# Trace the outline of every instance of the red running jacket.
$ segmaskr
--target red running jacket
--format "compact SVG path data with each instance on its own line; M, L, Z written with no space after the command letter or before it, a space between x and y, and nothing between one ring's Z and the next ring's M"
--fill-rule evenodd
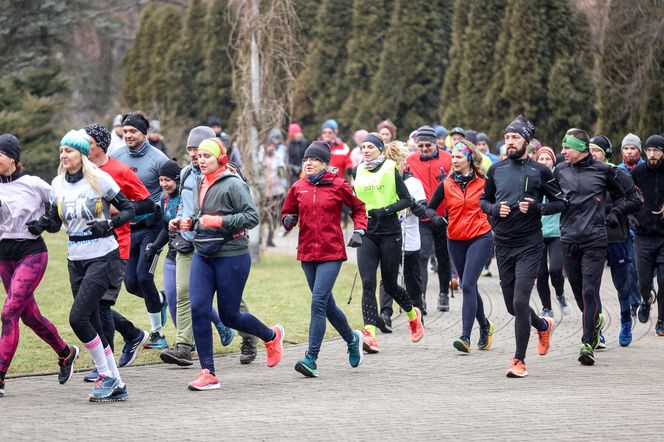
M431 202L431 198L439 183L450 173L451 167L451 154L438 148L438 157L427 160L422 160L419 153L415 152L408 157L406 162L409 172L423 184L427 202ZM445 202L439 206L437 212L442 216L445 212Z
M446 205L448 216L448 222L447 237L452 240L461 240L466 241L485 234L491 230L486 214L479 208L479 200L482 195L484 187L485 179L476 177L468 183L464 192L458 184L451 178L446 179L443 184Z

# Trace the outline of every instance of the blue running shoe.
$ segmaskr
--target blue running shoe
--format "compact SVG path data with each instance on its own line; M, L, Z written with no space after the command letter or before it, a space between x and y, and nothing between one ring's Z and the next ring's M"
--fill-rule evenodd
M315 359L307 354L303 360L298 361L295 367L295 370L302 374L306 377L317 377L318 375L317 371L317 367Z
M145 344L143 348L150 349L164 349L168 348L168 344L166 340L165 336L159 334L159 332L153 332L149 334L149 338Z
M85 383L86 382L97 382L95 381L99 378L99 374L96 368L95 367L92 371L85 375L83 379Z
M161 312L161 322L163 328L166 325L168 317L168 304L166 295L164 291L160 292L163 298L163 302Z
M656 324L655 331L656 336L664 336L664 321L660 321L658 320Z
M119 367L124 367L128 366L134 362L139 352L144 346L148 341L150 337L146 331L140 330L139 336L133 340L126 342L123 348L121 355L119 359Z
M633 322L630 316L630 320L621 324L621 330L619 336L619 344L624 347L630 345L632 338L632 326Z
M234 338L235 332L232 328L225 326L221 321L215 324L215 326L220 336L222 346L226 346L230 345Z
M115 391L119 386L119 380L111 376L107 377L103 375L100 375L96 382L93 391L90 393L89 398L90 402L102 402L106 399L113 395Z
M349 363L351 367L355 368L362 364L363 357L362 346L363 342L362 333L356 329L353 333L354 338L352 343L347 343L347 348Z

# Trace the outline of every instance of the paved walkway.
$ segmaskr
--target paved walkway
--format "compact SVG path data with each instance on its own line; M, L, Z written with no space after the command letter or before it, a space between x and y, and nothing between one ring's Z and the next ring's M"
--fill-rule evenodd
M82 383L82 374L77 374L68 385L60 387L55 376L31 377L12 380L6 397L0 399L0 434L2 440L87 440L107 438L128 440L453 440L662 440L664 432L664 338L655 337L653 323L635 325L633 344L624 349L618 346L619 317L617 299L606 270L602 287L608 349L597 353L594 367L583 367L576 361L581 333L580 313L574 308L571 316L561 318L559 309L554 306L559 325L554 335L550 354L541 358L536 352L536 338L533 334L527 360L530 376L525 379L508 379L504 375L514 348L513 320L505 311L496 276L479 281L488 315L496 325L493 348L486 352L476 351L477 329L472 333L473 353L461 356L451 345L460 330L460 297L452 299L450 313L436 313L434 290L430 290L426 335L420 344L411 344L404 314L396 318L394 334L378 336L382 353L366 356L362 366L352 370L347 363L345 345L339 338L325 343L319 362L319 379L305 379L292 368L303 352L303 345L287 347L281 366L268 370L263 352L251 366L240 366L238 354L216 358L222 390L198 393L186 391L186 385L197 373L197 368L183 369L162 365L126 368L121 372L129 387L130 399L122 403L100 405L86 402L91 385ZM293 250L295 237L279 238L279 250ZM539 309L539 301L533 300L533 306Z

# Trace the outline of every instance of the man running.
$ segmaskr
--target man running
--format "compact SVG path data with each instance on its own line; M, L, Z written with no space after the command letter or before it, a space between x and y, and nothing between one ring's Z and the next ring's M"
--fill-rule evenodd
M551 335L555 325L552 318L540 318L529 305L530 296L537 276L543 252L543 241L541 217L562 211L565 206L560 189L549 169L528 157L527 147L534 134L535 126L520 114L505 130L505 138L507 158L493 165L488 171L480 207L491 218L494 234L495 250L502 292L508 312L515 317L516 350L510 367L506 373L507 377L523 378L528 375L525 364L525 357L528 344L531 324L538 332L538 353L545 356L549 351ZM544 195L548 201L543 203Z

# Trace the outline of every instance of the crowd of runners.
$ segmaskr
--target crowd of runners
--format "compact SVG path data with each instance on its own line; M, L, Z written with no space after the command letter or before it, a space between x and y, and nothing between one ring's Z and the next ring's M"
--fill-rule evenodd
M185 147L189 162L183 167L165 154L162 138L155 138L155 126L139 111L116 117L112 131L97 123L66 133L60 141L58 174L50 185L22 169L20 141L11 134L0 135L0 274L7 295L2 311L2 335L0 341L0 396L4 395L5 377L19 342L19 319L57 352L60 384L70 381L80 347L62 339L55 325L42 315L33 295L46 270L48 255L43 235L64 230L68 236L68 271L73 298L68 323L95 364L83 380L95 383L88 400L108 403L129 397L119 369L131 365L142 348L158 350L163 363L193 366L192 352L197 351L201 372L187 387L191 390L220 389L213 357L214 334L227 347L238 333L242 340L240 363L253 363L258 339L265 345L267 367L278 366L283 354L284 328L279 324L269 327L252 314L243 296L251 265L248 230L267 223L269 246L275 233L298 230L297 256L312 295L308 349L294 369L308 377L318 377L317 361L328 320L347 343L349 366L359 367L365 355L381 352L376 332L392 333L393 300L407 316L411 342L417 343L425 337L426 297L430 265L439 279L437 311L448 312L455 289L461 292L461 329L452 346L461 353L492 348L494 328L478 289L478 278L490 276L489 263L495 258L506 309L514 317L515 351L506 373L508 377L527 377L525 361L531 330L536 329L538 354L547 355L555 328L549 279L563 316L573 309L563 289L566 278L583 319L579 363L593 366L597 349L605 348L600 283L607 262L620 304L620 346L630 346L635 318L648 323L652 305L657 302L656 334L664 337L664 136L650 135L643 144L636 134L626 134L620 146L621 164L612 165L613 145L607 137L569 128L556 148L539 144L532 122L520 115L505 127L504 138L492 151L488 135L457 127L449 131L440 125L418 127L404 142L398 140L395 124L383 120L374 131L355 131L353 150L341 140L335 120L325 121L315 142L307 143L298 124L288 126L288 142L282 142L280 130L272 131L254 159L265 169L258 183L269 204L259 209L243 176L238 147L223 131L218 117L190 130ZM362 288L362 330L353 330L331 293L349 247L357 250L357 270ZM141 329L114 307L123 282L128 292L144 299L150 330ZM169 313L177 332L170 347L163 330ZM154 273L164 247L162 291L155 284ZM543 309L537 313L530 305L531 291L536 287ZM118 361L114 355L116 330L124 342ZM475 320L480 331L475 345L470 339ZM343 227L352 221L353 230L345 239Z

